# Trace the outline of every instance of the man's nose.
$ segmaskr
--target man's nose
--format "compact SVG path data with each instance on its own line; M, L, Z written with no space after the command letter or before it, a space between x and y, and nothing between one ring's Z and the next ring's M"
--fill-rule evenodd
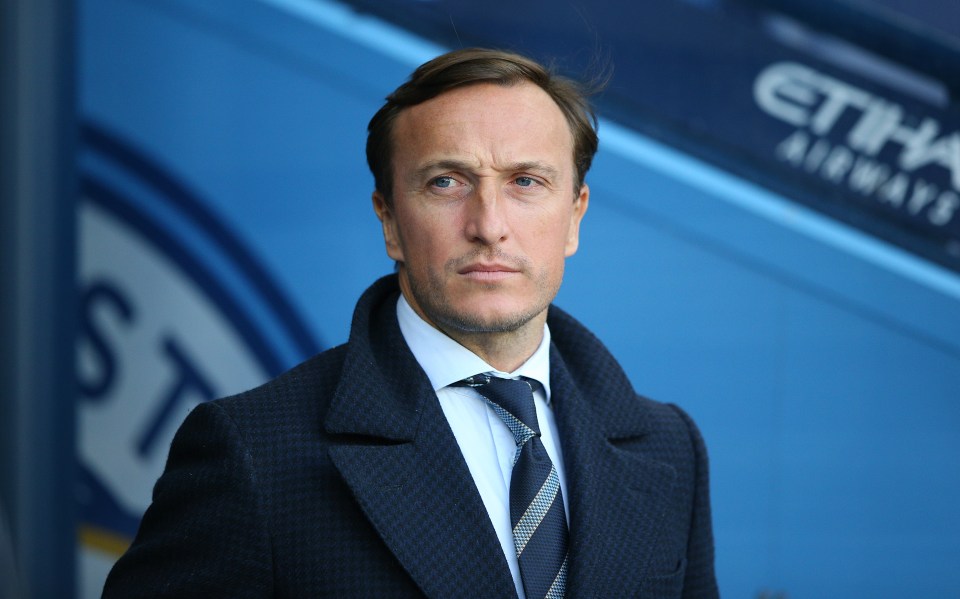
M492 181L481 181L467 204L466 233L471 241L476 241L485 245L494 245L505 240L508 234L509 226L507 211L507 201L502 192L499 185Z

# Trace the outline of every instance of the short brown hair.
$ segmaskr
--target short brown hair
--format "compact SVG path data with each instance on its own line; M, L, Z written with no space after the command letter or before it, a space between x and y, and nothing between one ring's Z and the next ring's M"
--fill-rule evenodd
M576 188L580 189L598 147L597 118L587 99L588 91L578 82L564 77L531 59L512 52L480 48L467 48L446 53L423 64L412 73L409 79L386 98L386 103L369 122L366 152L368 165L374 177L376 189L390 202L392 197L392 128L397 117L405 108L425 102L455 88L482 83L492 83L509 86L525 82L533 83L545 91L562 111L570 127L573 138L573 158L576 171Z

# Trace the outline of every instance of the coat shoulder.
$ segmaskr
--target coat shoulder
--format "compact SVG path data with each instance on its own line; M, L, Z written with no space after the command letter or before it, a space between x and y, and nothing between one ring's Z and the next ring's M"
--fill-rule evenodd
M314 413L319 419L324 412L340 380L346 347L341 345L317 354L259 386L234 395L208 402L219 408L236 421L241 428L258 422L275 426L279 422L299 422Z

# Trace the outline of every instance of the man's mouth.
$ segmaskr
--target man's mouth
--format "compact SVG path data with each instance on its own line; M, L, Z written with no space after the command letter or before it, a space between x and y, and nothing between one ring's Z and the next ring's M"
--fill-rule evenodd
M520 272L516 267L499 263L472 263L457 271L459 274L478 281L493 282L503 280Z

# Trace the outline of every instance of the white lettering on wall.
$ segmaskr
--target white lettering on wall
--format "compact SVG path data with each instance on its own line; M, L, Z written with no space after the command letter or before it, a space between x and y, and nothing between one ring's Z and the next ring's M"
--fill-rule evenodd
M774 152L778 160L890 207L939 227L951 224L960 207L960 131L942 132L940 122L933 118L908 114L900 105L798 63L782 62L770 65L759 74L754 83L753 95L758 106L771 116L796 127L795 131L777 145ZM924 168L925 180L916 172ZM939 174L946 178L939 184L930 181L940 181Z

